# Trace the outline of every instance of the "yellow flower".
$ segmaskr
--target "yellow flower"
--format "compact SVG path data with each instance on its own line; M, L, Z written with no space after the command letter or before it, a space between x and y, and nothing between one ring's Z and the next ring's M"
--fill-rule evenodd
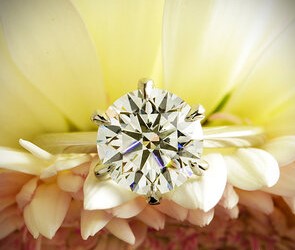
M0 95L1 99L0 114L0 169L0 239L12 239L19 230L26 234L27 230L44 245L49 244L41 236L58 241L58 237L68 237L74 228L81 228L81 235L89 247L111 244L116 245L119 241L104 233L109 232L125 242L139 246L146 237L147 227L163 230L166 218L171 217L179 221L187 221L195 225L204 226L210 223L216 213L216 221L222 218L238 218L240 208L267 214L276 213L278 205L284 201L295 214L295 98L294 70L295 6L293 1L182 1L178 0L130 1L111 0L107 1L65 1L10 0L0 2ZM147 205L143 198L130 191L121 190L112 180L98 181L92 173L98 156L85 150L72 154L56 154L47 144L37 145L30 142L37 136L52 132L87 131L96 129L89 117L95 109L104 110L115 100L127 92L133 90L138 79L147 76L155 80L157 86L175 93L191 104L202 103L207 111L206 126L237 124L262 126L266 133L266 141L257 148L233 148L229 150L206 150L204 158L211 166L202 178L193 178L165 196L161 205L154 207ZM63 143L63 134L56 137L56 144ZM290 237L289 229L285 229L283 237ZM20 145L29 152L24 152L17 143L21 137ZM274 204L274 195L282 197Z

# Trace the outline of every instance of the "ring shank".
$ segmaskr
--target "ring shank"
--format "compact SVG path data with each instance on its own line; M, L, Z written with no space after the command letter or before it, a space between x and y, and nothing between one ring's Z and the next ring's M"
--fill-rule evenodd
M264 143L265 139L265 134L263 128L252 126L219 126L215 127L203 127L203 148L218 148L241 147L249 147L258 146ZM97 153L97 131L93 131L91 132L75 132L65 133L45 134L36 138L33 142L44 149L52 153Z

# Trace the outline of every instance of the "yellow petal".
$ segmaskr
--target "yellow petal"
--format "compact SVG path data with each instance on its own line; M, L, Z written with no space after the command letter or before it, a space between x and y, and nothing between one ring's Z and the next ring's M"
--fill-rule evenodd
M220 201L219 200L219 205L220 205L227 209L231 209L235 207L238 203L239 199L239 197L235 191L233 187L233 186L228 183L225 188L223 195Z
M241 189L248 190L256 190L261 188L265 186L269 187L275 185L279 178L280 174L278 164L276 160L272 155L265 151L260 149L252 148L240 148L234 153L230 155L225 155L224 157L228 170L228 180L230 184Z
M161 69L161 42L162 30L163 0L149 1L139 1L135 0L129 1L120 1L116 0L104 1L87 1L75 0L74 3L85 21L87 27L91 34L96 45L97 50L103 69L106 90L110 101L113 101L126 92L136 89L139 78L146 77L153 78L158 87L161 83L161 77L159 73Z
M176 203L167 199L163 199L160 204L155 207L158 210L167 215L180 221L184 221L187 217L188 211L188 209L183 207Z
M134 244L135 242L135 237L127 221L123 219L117 218L115 218L109 222L106 226L107 229L114 235L120 239L130 244Z
M29 205L25 208L24 213L24 219L29 231L34 235L32 236L37 237L39 233L47 238L52 239L52 238L61 225L65 217L68 210L71 198L68 194L62 191L58 188L56 184L43 184L37 188L35 195L33 199Z
M209 210L208 212L204 212L203 210L197 209L192 209L191 211L190 209L188 215L187 220L191 223L198 226L203 227L207 225L212 221L214 214L214 209Z
M237 190L237 192L239 196L239 203L250 208L260 211L264 213L269 214L273 212L274 206L272 199L270 195L264 192L258 191L252 191L252 192L241 190Z
M80 129L88 129L92 127L89 116L97 107L104 108L106 103L100 70L100 66L97 60L95 50L83 22L78 13L69 1L45 1L31 0L24 2L14 0L7 2L1 2L0 9L1 22L4 30L5 37L12 59L20 71L38 92L62 112L73 125ZM40 107L40 102L34 104Z
M63 173L59 173L57 177L57 183L59 187L63 190L67 192L77 192L82 188L84 183L84 179L81 176L75 175L70 172L61 172Z
M295 39L295 24L293 23L288 26L283 27L281 31L265 49L261 57L256 63L248 77L241 85L237 87L228 103L226 111L239 116L245 119L249 119L252 123L267 125L267 130L271 135L286 134L289 132L295 133L294 126L295 122L294 113L294 109L295 103L294 99L295 93L295 87L294 83L291 79L295 78L294 66L295 62L295 51L294 47ZM286 119L277 119L280 117L282 118L282 113L287 112L291 117L285 116ZM285 131L281 128L293 126L293 129L289 128L289 131ZM274 133L274 130L280 130L282 133ZM294 1L292 4L294 9ZM289 12L286 12L287 17ZM273 124L274 120L277 123ZM295 17L294 10L293 15Z
M265 49L288 24L294 16L294 2L282 2L278 1L271 4L267 1L180 1L166 1L164 19L163 55L164 59L164 79L167 87L192 103L202 103L209 114L234 86L244 81ZM252 93L247 99L252 98Z
M90 211L86 210L82 210L81 217L81 234L83 239L86 240L89 236L93 236L99 231L112 219L112 215L105 212L106 211L98 210Z
M18 146L18 140L20 137L31 138L37 134L46 131L54 131L59 132L68 130L68 126L65 118L61 112L57 109L53 103L49 101L46 97L31 85L12 60L8 50L6 42L5 43L2 30L0 27L0 97L1 101L0 112L1 132L0 130L1 144L7 146L14 147Z
M174 191L167 194L167 197L175 202L181 206L191 209L199 208L207 212L217 204L221 198L226 184L227 176L227 171L225 163L222 156L219 154L209 154L203 157L209 163L209 169L204 172L203 176L199 179L193 179L189 180Z

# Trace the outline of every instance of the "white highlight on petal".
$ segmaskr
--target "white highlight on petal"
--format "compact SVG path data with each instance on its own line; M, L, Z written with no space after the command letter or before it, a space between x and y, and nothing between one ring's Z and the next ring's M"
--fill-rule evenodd
M280 174L278 164L276 160L272 155L265 151L260 149L252 148L242 148L236 150L234 154L224 156L228 170L228 180L232 185L241 189L248 190L256 190L261 188L265 186L269 187L275 185L279 178Z
M106 226L106 227L110 233L111 233L120 239L132 245L135 243L135 237L127 221L123 219L117 218L115 218L109 222Z
M176 219L176 220L183 221L187 218L188 210L187 208L183 207L176 203L170 200L166 199L162 199L160 204L154 207L156 208L156 209L169 216Z
M0 147L0 167L4 169L7 169L30 174L34 175L38 175L41 173L42 169L46 167L46 166L42 160L38 159L30 154L28 153L21 152L13 149Z
M207 225L212 221L214 214L214 209L212 209L207 212L205 212L199 209L191 209L188 214L187 219L189 222L193 224L198 226L203 227Z
M209 154L203 157L208 162L209 166L208 170L206 170L201 178L196 178L189 180L174 191L167 194L166 197L172 200L181 206L191 209L199 208L207 212L217 204L222 196L226 184L227 176L227 171L226 167L225 162L221 154Z
M256 210L258 210L266 214L269 214L273 212L274 206L273 201L270 195L264 192L260 191L250 191L252 192L241 190L237 190L237 192L239 196L239 203Z
M16 201L20 209L22 209L32 200L33 196L34 193L37 187L38 182L38 178L36 177L37 178L33 178L24 185L21 190L17 195L16 197Z
M84 209L88 210L103 209L107 209L111 208L116 207L128 201L136 198L138 196L134 192L124 189L117 184L111 179L105 180L100 180L96 177L94 173L94 168L96 163L95 160L90 168L87 178L84 183L83 192L84 190Z
M285 166L295 161L295 136L281 136L283 137L278 137L271 140L264 145L263 144L263 149L265 150L274 156L278 162L279 166Z
M165 216L158 211L153 208L149 206L147 206L141 213L137 215L137 218L149 226L157 230L163 229L165 224Z
M71 198L70 195L62 191L58 188L56 184L43 184L38 187L34 196L30 204L25 207L24 212L24 219L27 226L29 230L35 238L38 237L39 233L47 238L52 239L52 238L61 225L65 217L68 210Z
M110 213L119 218L130 218L135 216L141 212L147 205L147 203L143 197L138 197L136 198L131 200L117 207L110 209Z
M107 223L111 220L113 216L101 210L95 210L91 211L87 210L82 210L81 215L81 234L83 239L86 240L89 236L93 236L99 231L103 228L104 228Z
M51 160L53 157L53 155L52 155L31 142L27 141L28 140L19 139L19 143L21 146L27 150L33 155L38 158L46 160Z

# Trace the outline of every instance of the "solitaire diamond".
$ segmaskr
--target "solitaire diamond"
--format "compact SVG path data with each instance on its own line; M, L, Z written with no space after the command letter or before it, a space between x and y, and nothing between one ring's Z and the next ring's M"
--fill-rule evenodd
M101 161L101 165L97 175L108 173L114 181L120 185L137 193L148 196L150 203L158 203L161 194L165 193L182 184L193 174L201 174L201 170L203 170L201 157L203 145L203 134L200 121L203 117L198 111L192 112L190 106L180 98L173 94L164 90L157 89L150 85L146 84L135 91L128 93L120 98L111 106L106 110L106 116L96 115L93 119L99 124L98 137L98 154Z

